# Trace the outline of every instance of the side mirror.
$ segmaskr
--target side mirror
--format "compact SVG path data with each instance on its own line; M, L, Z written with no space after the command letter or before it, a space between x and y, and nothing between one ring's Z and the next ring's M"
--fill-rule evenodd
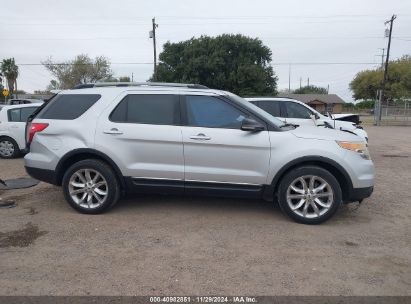
M241 126L241 130L246 131L257 132L265 130L265 127L261 124L255 120L250 118L245 118L242 122Z
M318 119L316 114L312 113L314 114L310 114L310 117L314 123L314 125L317 125L317 121L316 120Z

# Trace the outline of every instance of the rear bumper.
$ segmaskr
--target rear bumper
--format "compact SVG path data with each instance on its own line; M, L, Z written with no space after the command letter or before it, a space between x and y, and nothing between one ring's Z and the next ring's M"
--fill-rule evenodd
M57 178L55 171L51 170L42 169L31 167L25 166L26 171L32 178L48 183L56 185L58 185Z
M361 188L353 188L351 191L350 198L349 196L348 202L352 202L361 201L366 198L370 197L373 191L373 186L369 187Z

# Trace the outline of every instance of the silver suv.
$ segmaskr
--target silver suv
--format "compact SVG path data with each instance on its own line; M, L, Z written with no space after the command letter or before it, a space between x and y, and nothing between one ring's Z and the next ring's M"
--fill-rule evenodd
M197 194L278 200L281 210L296 221L308 224L317 224L329 219L343 202L360 201L372 194L374 181L374 166L369 155L366 142L356 135L328 128L311 127L299 128L285 124L254 105L231 93L212 89L197 85L143 83L139 84L92 84L61 92L40 108L29 121L27 135L29 153L25 157L26 170L33 177L49 183L62 186L66 200L75 209L83 213L93 214L105 212L116 203L123 194L133 192L145 193L150 192L166 194Z

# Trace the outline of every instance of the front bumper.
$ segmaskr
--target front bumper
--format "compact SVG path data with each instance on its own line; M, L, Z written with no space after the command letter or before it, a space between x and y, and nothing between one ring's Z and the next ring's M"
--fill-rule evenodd
M371 187L359 188L353 188L351 191L350 196L347 201L348 202L355 202L360 201L360 202L364 199L370 197L373 192L374 187L372 185Z

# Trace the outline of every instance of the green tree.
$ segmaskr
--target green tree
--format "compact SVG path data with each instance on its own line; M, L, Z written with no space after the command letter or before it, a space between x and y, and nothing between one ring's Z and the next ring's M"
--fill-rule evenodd
M326 94L328 93L326 88L316 86L312 85L308 85L297 89L292 92L295 94Z
M54 90L58 90L60 87L60 85L57 80L51 80L49 84L46 89L46 91L50 92L50 91Z
M388 100L407 98L411 97L411 55L406 55L401 58L390 62L388 72L388 79L385 88L385 95ZM377 95L377 91L382 88L383 70L379 68L374 70L366 70L359 72L351 82L350 84L350 88L353 92L353 98L357 100L364 99L375 99Z
M1 63L0 69L2 73L2 74L6 79L8 88L11 94L13 95L15 87L17 90L17 79L19 74L18 67L15 63L15 59L14 58L10 58L8 59L4 59Z
M119 82L131 82L131 80L129 76L123 76L119 77Z
M227 90L243 96L262 95L275 95L277 91L277 78L270 63L272 59L271 50L263 44L261 40L240 35L233 35L226 34L216 37L203 36L178 43L165 42L162 52L159 56L160 61L155 73L150 80L157 81L185 83L197 83L213 88Z
M73 60L61 63L56 63L50 58L41 63L57 78L58 88L61 89L69 89L79 84L92 83L111 78L112 74L109 60L103 56L97 57L93 60L88 55L83 54L79 55Z
M0 82L0 103L4 103L5 98L4 97L2 93L2 92L4 88L4 87Z

